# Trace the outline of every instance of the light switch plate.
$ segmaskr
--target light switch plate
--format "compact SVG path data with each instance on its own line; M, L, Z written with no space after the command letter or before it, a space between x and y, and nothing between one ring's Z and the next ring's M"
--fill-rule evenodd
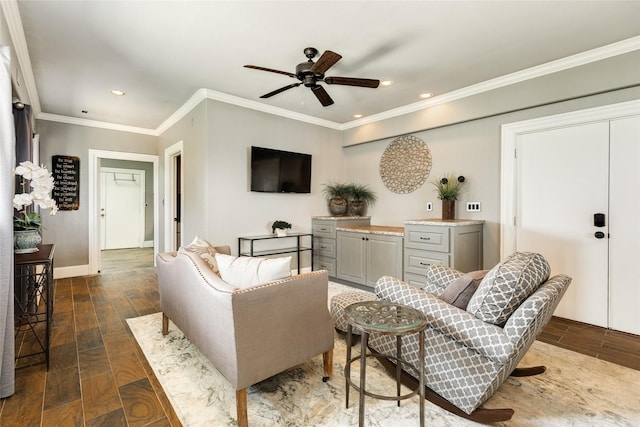
M481 210L481 203L479 202L467 202L466 205L466 211L469 212L480 212Z

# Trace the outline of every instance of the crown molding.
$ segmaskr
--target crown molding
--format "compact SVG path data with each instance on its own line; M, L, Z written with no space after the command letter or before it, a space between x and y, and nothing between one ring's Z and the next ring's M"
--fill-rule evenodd
M2 0L0 3L7 22L32 108L37 119L130 132L159 136L198 105L203 99L210 99L258 111L341 131L400 116L510 85L630 52L640 49L640 35L624 40L509 74L425 100L345 123L339 123L322 119L232 95L204 88L197 90L191 98L155 129L150 129L46 113L42 112L20 15L16 0Z
M0 2L0 6L5 17L10 36L14 46L15 54L22 72L23 79L33 113L37 116L41 113L41 108L39 98L29 54L19 9L16 0L4 0Z
M342 125L339 123L299 113L251 100L208 89L205 89L207 98L218 101L271 114L278 115L287 118L333 129L340 130Z
M99 121L54 114L48 113L41 113L36 116L37 119L77 125L127 132L155 136L159 136L159 134L156 130L106 122Z
M388 119L418 111L435 106L521 82L594 62L640 49L640 35L632 38L580 53L506 75L428 99L390 110L343 124L339 130L345 130Z

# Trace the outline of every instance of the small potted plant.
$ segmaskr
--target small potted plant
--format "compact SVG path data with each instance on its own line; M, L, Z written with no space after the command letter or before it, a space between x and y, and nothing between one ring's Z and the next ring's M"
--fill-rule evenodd
M349 215L356 216L360 216L364 213L366 206L371 206L375 202L377 198L376 194L365 185L362 185L353 183L349 185L349 194L350 198L349 205Z
M456 178L455 174L450 173L436 181L431 182L436 188L438 194L438 198L442 201L442 219L447 220L454 219L455 215L455 202L462 190L462 188L466 180L464 176L459 176Z
M291 229L292 225L289 223L285 221L279 220L277 220L273 222L272 227L272 233L277 234L278 237L282 237L287 235L287 229Z
M328 201L328 205L331 215L336 216L346 216L348 205L348 197L350 193L350 187L348 184L340 183L332 183L328 184L324 184L323 193Z

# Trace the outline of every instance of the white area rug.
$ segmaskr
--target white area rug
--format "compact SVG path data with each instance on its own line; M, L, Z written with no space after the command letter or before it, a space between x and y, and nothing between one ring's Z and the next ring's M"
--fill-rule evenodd
M516 415L504 426L640 426L640 372L536 341L523 360L522 366L545 365L548 371L539 376L509 379L484 406L488 408L513 408ZM161 333L161 313L127 319L131 329L173 406L184 427L236 425L235 390L213 366L183 335L174 325L170 323L170 333L164 338ZM250 426L350 426L358 424L358 393L352 389L350 393L351 408L345 408L345 383L343 372L346 355L343 337L336 335L334 354L334 374L326 384L322 382L322 356L248 388L248 417ZM419 426L418 396L401 403L399 409L395 402L366 398L366 426ZM367 389L375 393L392 394L395 389L394 382L373 358L367 365ZM464 426L479 425L455 416L425 401L425 426ZM336 293L352 289L330 282L329 299ZM352 381L358 382L358 364L352 366ZM354 356L360 347L354 346Z

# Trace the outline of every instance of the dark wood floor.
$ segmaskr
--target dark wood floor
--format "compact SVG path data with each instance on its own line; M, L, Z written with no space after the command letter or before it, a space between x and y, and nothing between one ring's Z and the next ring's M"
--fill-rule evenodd
M16 370L16 394L0 402L0 427L75 426L93 427L146 426L161 427L181 425L160 385L130 332L125 319L159 311L159 299L155 269L147 267L119 272L104 273L100 275L57 280L55 285L54 324L51 351L51 365L48 373L43 364ZM554 317L539 339L555 345L635 369L640 370L640 337L590 326Z

